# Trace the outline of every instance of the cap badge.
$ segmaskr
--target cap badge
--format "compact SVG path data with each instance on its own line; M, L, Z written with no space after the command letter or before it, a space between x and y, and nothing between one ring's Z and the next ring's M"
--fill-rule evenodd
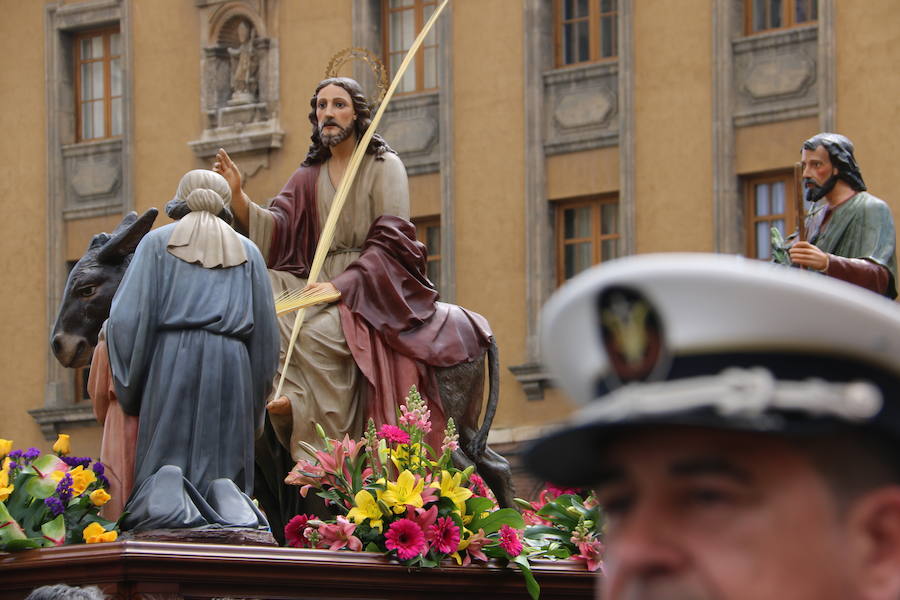
M611 287L602 291L597 300L598 317L601 340L609 359L610 372L605 383L607 388L611 389L631 382L655 380L664 376L668 369L669 361L665 349L662 325L657 312L649 301L635 290L622 287Z

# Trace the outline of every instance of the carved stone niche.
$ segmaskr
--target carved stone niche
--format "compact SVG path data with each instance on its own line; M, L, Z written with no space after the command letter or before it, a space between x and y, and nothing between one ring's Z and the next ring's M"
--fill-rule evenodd
M210 159L221 146L231 154L241 156L241 166L248 169L244 176L249 177L268 164L268 151L281 147L284 134L278 121L279 101L278 55L277 40L269 37L265 16L271 14L270 0L239 2L198 2L201 11L203 54L201 62L201 106L205 119L205 127L199 139L188 143L199 158Z
M617 81L618 67L616 62L606 62L586 66L570 67L549 71L544 74L544 105L547 109L545 124L545 154L552 155L615 145L618 141L618 85Z
M397 152L407 169L407 173L411 176L438 171L440 159L439 136L439 99L438 92L395 97L385 111L381 128L381 134L391 148Z

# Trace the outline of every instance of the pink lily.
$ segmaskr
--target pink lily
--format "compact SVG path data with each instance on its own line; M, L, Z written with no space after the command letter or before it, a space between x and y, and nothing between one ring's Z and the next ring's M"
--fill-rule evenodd
M319 543L319 548L327 548L332 551L341 549L345 547L352 551L362 551L362 545L361 540L357 537L352 535L356 528L356 524L352 523L342 516L338 516L335 524L324 524L319 527L318 531L321 537Z

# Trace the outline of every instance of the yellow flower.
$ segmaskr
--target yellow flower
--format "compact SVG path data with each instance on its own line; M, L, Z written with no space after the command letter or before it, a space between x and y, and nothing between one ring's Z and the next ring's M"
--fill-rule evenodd
M387 482L387 488L380 498L397 514L402 514L406 509L406 505L411 505L417 507L423 507L423 500L421 494L424 487L424 480L420 479L416 482L416 478L409 470L404 470L398 478L397 482Z
M57 440L52 447L52 450L59 455L66 455L70 453L70 436L67 434L59 434Z
M347 516L354 522L361 525L367 517L370 522L370 526L380 532L382 531L382 513L374 497L367 490L362 490L356 494L354 501L355 505L349 512Z
M49 477L53 480L58 483L65 475L65 472L57 470L51 473Z
M423 451L420 444L399 444L392 454L391 459L398 470L409 468L418 470L422 466L435 466L434 462L422 457L421 455Z
M92 470L85 470L81 465L69 471L69 473L73 480L72 490L74 495L77 496L83 493L87 488L90 485L96 481L96 476Z
M8 457L3 460L2 467L0 470L0 501L5 501L14 490L14 486L9 484L9 472L11 460Z
M112 498L104 489L100 488L100 489L95 490L88 496L93 505L98 506L102 506L108 502Z
M13 445L13 441L5 439L0 438L0 456L4 456L8 455L11 450Z
M106 531L104 527L98 523L94 522L87 526L82 533L85 542L89 544L94 543L111 542L116 540L118 535L117 531Z
M450 498L455 504L461 515L465 515L465 501L473 495L471 490L460 485L462 473L456 473L452 477L448 471L444 470L442 472L440 490L440 496Z

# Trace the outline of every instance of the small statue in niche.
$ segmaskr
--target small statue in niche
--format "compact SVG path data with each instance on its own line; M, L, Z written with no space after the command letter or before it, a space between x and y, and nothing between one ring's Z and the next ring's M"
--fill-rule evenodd
M230 84L232 94L227 104L234 105L254 102L258 86L257 76L259 64L258 56L254 48L254 42L256 38L255 32L246 21L241 21L237 28L237 32L239 44L237 48L228 48L231 66L231 77Z

